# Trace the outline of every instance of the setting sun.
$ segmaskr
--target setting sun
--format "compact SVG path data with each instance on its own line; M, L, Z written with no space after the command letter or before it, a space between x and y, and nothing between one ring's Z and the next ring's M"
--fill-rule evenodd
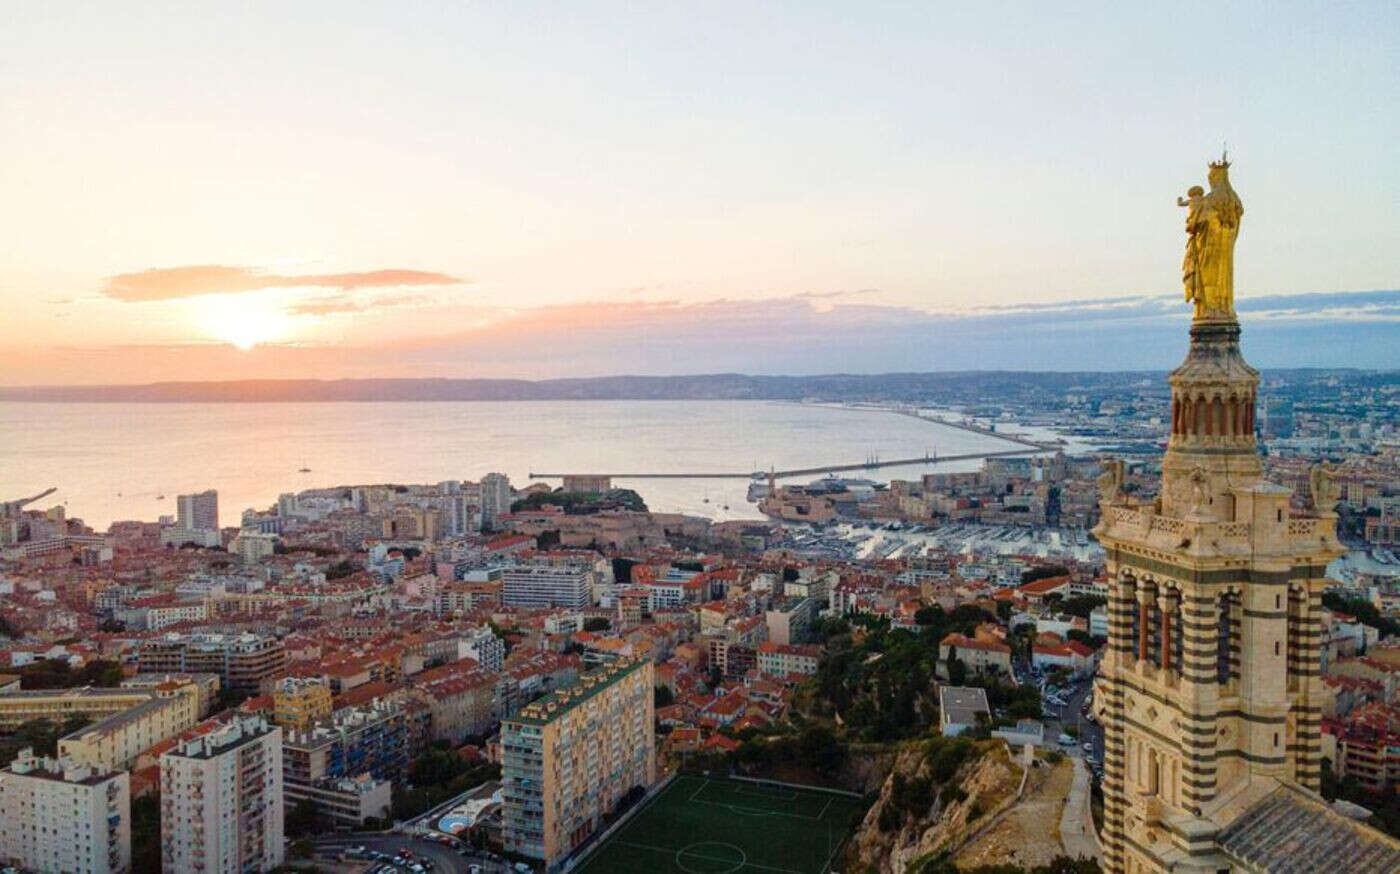
M291 329L290 321L281 306L271 300L258 300L249 295L235 296L212 296L198 302L198 321L200 332L209 338L225 342L245 351L259 345L286 339Z

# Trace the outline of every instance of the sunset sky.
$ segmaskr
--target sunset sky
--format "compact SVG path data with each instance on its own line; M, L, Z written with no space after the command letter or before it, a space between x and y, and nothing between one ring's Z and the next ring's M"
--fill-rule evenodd
M1372 4L1134 4L746 3L247 4L13 3L0 38L0 385L262 377L477 376L559 377L613 373L812 372L994 367L1131 369L1162 366L1178 351L1129 339L1184 331L1188 311L1179 294L1183 214L1174 204L1227 142L1246 212L1236 260L1242 315L1280 363L1395 365L1400 335L1400 109L1400 5ZM1092 359L1074 333L1088 328L1117 338Z

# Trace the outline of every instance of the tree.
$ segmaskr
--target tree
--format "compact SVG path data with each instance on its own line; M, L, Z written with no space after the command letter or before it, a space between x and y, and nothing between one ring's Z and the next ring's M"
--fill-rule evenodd
M1069 570L1063 566L1055 565L1044 565L1028 569L1021 574L1021 581L1023 585L1037 580L1067 575L1069 574Z
M827 726L813 725L803 729L798 738L798 757L801 764L824 775L834 774L844 764L847 754L846 748Z
M934 605L920 608L915 614L915 622L921 626L932 625L941 621L945 614L941 605L936 604Z
M1098 644L1093 637L1087 632L1076 628L1072 628L1068 630L1066 635L1067 639L1080 642L1097 650Z
M160 796L153 794L131 800L130 806L131 822L131 871L162 871Z
M1067 598L1062 600L1058 609L1063 613L1087 619L1092 611L1107 604L1106 598L1095 595L1080 595Z
M583 631L592 632L608 631L611 627L611 623L607 617L585 617Z
M1376 607L1364 599L1347 597L1335 592L1325 592L1322 597L1323 605L1330 610L1354 615L1362 624L1376 628L1382 636L1390 636L1400 634L1400 623L1382 615Z
M947 672L950 684L956 686L963 685L966 680L967 672L966 667L958 657L956 651L955 647L950 645L947 656L946 662Z
M297 801L295 805L285 809L284 818L284 831L288 837L298 837L315 833L318 829L320 816L317 807L310 798L302 798Z
M624 558L612 558L612 563L615 582L620 585L631 584L631 570L638 562L632 559Z
M654 686L654 706L658 708L670 706L674 701L674 696L672 691L668 686L662 685Z

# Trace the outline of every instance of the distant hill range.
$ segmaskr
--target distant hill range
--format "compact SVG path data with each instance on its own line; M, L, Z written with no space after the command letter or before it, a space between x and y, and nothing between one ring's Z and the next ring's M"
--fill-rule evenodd
M166 382L137 385L0 387L0 400L43 402L296 402L644 400L774 400L1005 401L1025 395L1082 390L1100 397L1165 393L1166 389L1159 372L1052 372L968 371L952 372L778 376L719 374L676 376L619 376L531 381L502 379L418 379L260 380L204 382ZM1394 385L1398 374L1352 370L1294 370L1266 372L1289 383L1315 383L1324 379Z

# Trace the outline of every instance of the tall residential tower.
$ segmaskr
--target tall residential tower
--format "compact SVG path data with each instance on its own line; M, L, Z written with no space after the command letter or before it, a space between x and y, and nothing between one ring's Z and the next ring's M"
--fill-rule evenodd
M210 734L197 737L160 756L162 868L169 873L204 872L211 874L244 874L269 871L284 862L284 842L281 729L258 717L236 717L232 723Z

